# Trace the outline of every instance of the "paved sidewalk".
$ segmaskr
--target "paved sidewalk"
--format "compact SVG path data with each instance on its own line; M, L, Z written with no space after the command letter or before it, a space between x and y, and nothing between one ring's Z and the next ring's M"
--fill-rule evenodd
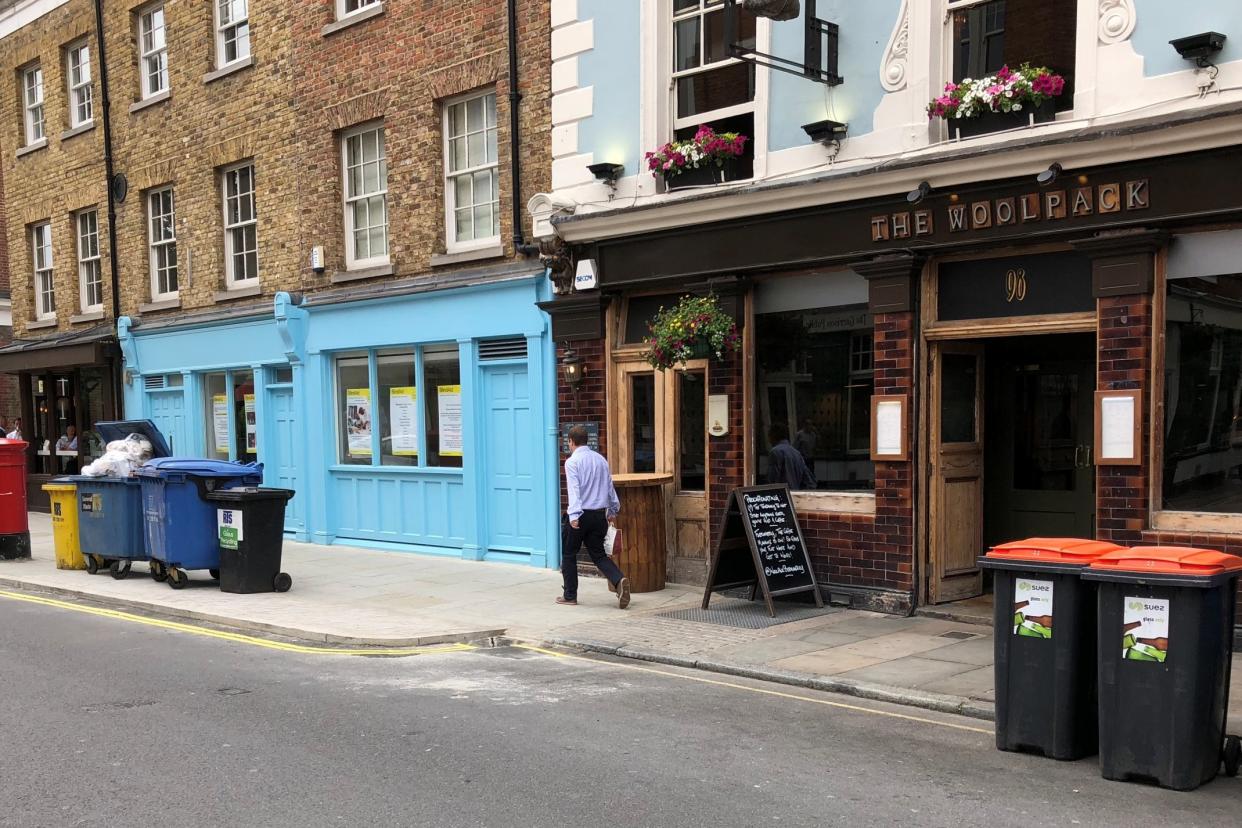
M293 576L293 590L284 594L234 595L220 592L202 572L182 591L147 578L145 565L136 564L127 580L55 569L49 516L31 514L33 561L0 561L0 590L34 590L86 598L117 606L206 621L236 628L335 643L399 646L484 639L499 636L767 680L989 719L993 717L993 642L990 627L951 618L897 617L838 608L783 603L773 625L759 603L714 595L709 612L700 611L701 589L673 585L658 593L635 595L629 611L620 612L602 579L584 579L576 608L553 603L560 589L560 573L510 564L469 562L454 558L286 542L283 568ZM1235 654L1231 695L1231 731L1242 731L1242 655Z

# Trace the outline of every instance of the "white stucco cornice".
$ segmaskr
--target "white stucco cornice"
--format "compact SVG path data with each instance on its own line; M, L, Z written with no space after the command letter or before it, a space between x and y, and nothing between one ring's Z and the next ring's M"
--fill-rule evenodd
M68 2L68 0L15 0L15 2L7 3L0 2L0 40L28 24Z

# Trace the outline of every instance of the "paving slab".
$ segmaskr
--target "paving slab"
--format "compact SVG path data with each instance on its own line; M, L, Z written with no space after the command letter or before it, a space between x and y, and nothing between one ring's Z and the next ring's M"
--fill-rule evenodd
M838 674L842 677L862 681L907 687L922 688L933 682L946 679L976 669L971 665L912 656L892 660Z

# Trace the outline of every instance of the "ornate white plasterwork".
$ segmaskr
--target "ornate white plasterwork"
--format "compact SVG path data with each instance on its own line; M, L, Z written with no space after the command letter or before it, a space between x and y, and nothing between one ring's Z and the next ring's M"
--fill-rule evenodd
M1099 40L1105 44L1114 44L1122 42L1130 38L1134 30L1136 22L1136 11L1133 0L1101 0L1099 7Z
M907 83L907 73L909 38L909 25L908 0L902 0L896 24L884 53L880 69L880 78L882 86L887 92L895 92L905 88Z

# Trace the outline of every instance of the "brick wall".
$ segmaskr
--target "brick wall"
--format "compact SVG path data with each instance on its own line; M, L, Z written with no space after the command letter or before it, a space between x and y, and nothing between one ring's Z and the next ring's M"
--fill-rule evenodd
M564 382L559 369L560 360L565 356L566 347L558 344L556 354L558 366L557 382L558 408L558 420L563 423L573 421L598 423L600 428L600 452L608 457L607 426L608 421L607 407L605 343L603 339L572 342L572 347L581 363L584 371L582 383L575 389ZM567 494L564 474L558 471L562 513L567 507ZM561 465L566 458L566 454L558 454Z
M0 297L8 299L10 292L9 262L7 252L7 239L3 164L0 164ZM20 400L17 377L0 373L0 415L8 419L15 417L20 409ZM0 326L0 345L8 344L12 337L11 325Z

